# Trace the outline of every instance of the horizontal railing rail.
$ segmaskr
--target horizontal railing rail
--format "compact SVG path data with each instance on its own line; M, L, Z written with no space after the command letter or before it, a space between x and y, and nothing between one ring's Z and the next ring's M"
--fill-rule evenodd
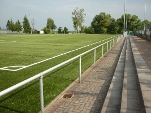
M65 61L61 63L46 70L38 74L23 81L4 90L0 92L0 97L20 87L34 80L39 78L40 82L40 97L41 109L41 113L44 113L44 103L43 88L43 76L48 73L64 65L77 59L79 59L79 81L81 84L81 77L82 71L81 67L82 61L81 62L82 56L83 56L93 51L94 51L94 64L96 61L96 49L100 47L102 48L101 51L102 57L104 54L104 46L105 44L107 48L106 52L107 51L116 43L123 37L121 34L120 36L112 38L112 39L101 44L95 47L80 54Z

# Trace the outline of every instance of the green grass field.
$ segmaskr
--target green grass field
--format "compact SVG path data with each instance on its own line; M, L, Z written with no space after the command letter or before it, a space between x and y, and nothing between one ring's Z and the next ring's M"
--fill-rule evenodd
M50 35L0 35L0 68L7 67L15 69L19 67L8 67L11 66L26 66L55 56L89 44L100 41L104 39L109 38L116 35L100 35L94 34L96 35L80 34L74 34L62 35L52 34ZM4 96L0 97L0 112L5 113L37 113L40 109L39 81L38 79ZM1 91L24 80L37 74L58 64L79 54L96 46L102 44L100 43L95 44L59 57L34 65L18 71L0 70L0 89ZM79 61L76 60L71 63L51 72L44 76L44 100L46 106L50 102L77 78L78 78L78 65ZM93 52L92 52L82 57L82 73L89 67L93 64ZM101 48L97 48L97 60L101 55Z

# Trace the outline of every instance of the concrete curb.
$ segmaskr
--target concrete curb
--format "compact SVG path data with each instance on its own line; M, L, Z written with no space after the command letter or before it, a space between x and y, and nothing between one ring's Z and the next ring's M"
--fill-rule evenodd
M150 99L151 91L151 71L148 67L143 58L139 52L137 48L132 39L131 37L131 44L134 57L135 62L138 75L139 80L142 93L143 101L144 99L144 104L146 111L146 113L151 113L151 97Z

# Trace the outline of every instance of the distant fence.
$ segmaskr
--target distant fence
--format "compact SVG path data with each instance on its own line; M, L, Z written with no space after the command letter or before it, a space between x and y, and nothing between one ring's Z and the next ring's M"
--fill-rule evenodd
M0 34L23 34L23 31L18 32L18 31L5 30L0 30Z
M28 83L33 81L34 80L39 78L40 86L40 97L41 109L41 113L44 113L44 100L43 85L43 76L48 73L53 71L53 70L57 69L66 64L72 62L77 59L79 59L79 82L81 82L82 68L82 57L87 54L93 51L94 51L93 60L94 58L94 64L96 61L96 52L97 48L101 47L101 52L100 50L102 57L105 54L104 51L105 46L107 49L107 53L108 51L108 50L112 48L112 45L113 47L115 43L116 44L122 37L123 39L123 35L119 35L121 36L114 37L107 41L103 43L98 46L95 47L80 54L65 61L59 64L44 71L38 74L23 81L19 83L4 90L0 92L0 97L6 95L4 94L8 94L8 93L13 91L14 90L15 90L20 87Z
M135 35L136 35L147 40L151 41L151 31L148 29L147 28L144 32L144 30L140 30L136 31Z
M139 29L135 31L135 35L136 35L147 40L151 41L151 25L148 26L147 25L145 31L144 28Z

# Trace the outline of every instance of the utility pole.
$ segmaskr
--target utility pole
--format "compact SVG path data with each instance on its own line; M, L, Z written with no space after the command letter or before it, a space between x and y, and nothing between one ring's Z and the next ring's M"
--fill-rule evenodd
M30 21L31 25L31 35L33 32L35 23L34 19L31 19L31 23ZM30 13L29 16L30 18Z
M126 20L126 32L127 30L127 22L128 18L127 13L127 9L126 11L126 18L125 16Z
M31 29L31 35L32 33L32 27ZM29 13L29 18L30 18L30 14ZM30 23L30 19L29 20L29 25Z
M145 4L144 15L144 32L146 28L146 0L145 0Z
M146 40L146 0L145 0L145 4L144 15L144 34Z
M31 21L32 28L31 31L31 35L33 33L35 22L33 18Z
M123 34L125 38L125 12L126 6L125 8L126 2L126 0L124 0L124 27Z

